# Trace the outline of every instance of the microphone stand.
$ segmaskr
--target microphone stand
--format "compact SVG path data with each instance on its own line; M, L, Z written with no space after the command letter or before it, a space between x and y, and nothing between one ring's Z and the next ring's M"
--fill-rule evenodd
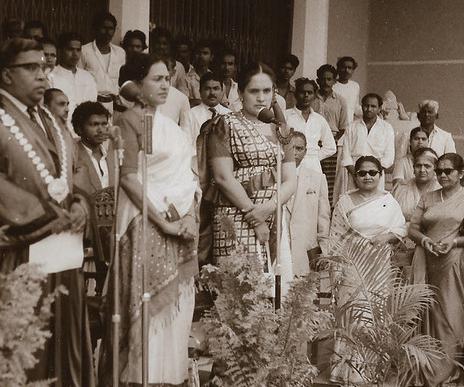
M275 102L272 107L274 112L274 114L268 109L262 108L258 115L259 120L266 123L273 123L275 126L277 140L276 158L277 162L276 166L277 170L276 177L276 220L277 224L276 231L277 235L276 246L276 261L274 275L275 273L275 294L274 305L276 311L281 308L281 254L282 220L282 200L281 195L282 173L282 144L288 144L291 138L292 130L290 132L287 136L283 136L280 131L280 127L285 123L285 118L278 105Z
M141 163L142 169L142 249L143 253L142 276L143 287L142 304L142 387L148 387L149 350L148 345L149 317L149 303L152 295L148 291L146 266L147 252L148 211L147 184L147 155L152 153L152 141L153 115L146 112L145 108L142 120L142 159Z
M114 168L115 172L114 183L114 203L113 214L114 218L113 223L114 230L113 263L113 291L114 295L113 300L113 313L112 317L113 333L113 387L119 387L119 344L120 314L120 276L119 272L120 260L120 242L121 236L119 233L118 210L120 182L120 169L123 163L124 155L124 150L121 137L114 139L114 157L115 163Z

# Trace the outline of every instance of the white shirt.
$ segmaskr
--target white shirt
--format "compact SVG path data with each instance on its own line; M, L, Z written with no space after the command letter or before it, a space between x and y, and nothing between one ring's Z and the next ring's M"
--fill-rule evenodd
M200 132L200 129L204 122L212 118L213 113L209 109L211 108L202 102L201 104L194 107L190 109L191 132L189 137L190 137L193 146L196 147L196 140ZM218 104L212 109L215 109L217 113L221 115L226 114L231 112L231 110L221 105L222 104Z
M227 85L223 84L223 91L224 91L222 100L221 102L231 110L231 111L236 112L240 111L242 107L238 90L238 83L231 79L231 87L228 95L226 95L226 86Z
M95 79L97 87L98 93L107 93L118 94L119 89L118 82L120 67L125 64L126 55L124 50L120 47L110 43L109 64L105 63L105 59L96 45L95 40L81 47L83 48L80 63L81 67L91 73Z
M99 178L103 189L109 187L109 173L107 159L107 151L102 144L100 147L102 153L102 157L98 161L95 157L91 149L82 143L84 148L88 154L91 160L97 175Z
M297 107L285 110L285 114L287 125L297 131L304 133L307 143L307 154L302 162L310 169L322 172L320 161L335 154L336 152L336 144L330 128L327 122L323 116L311 110L311 111L306 122L301 111ZM319 146L319 140L322 144L322 147Z
M451 133L441 129L434 124L434 128L429 136L429 147L433 149L437 153L438 157L439 157L445 153L456 153L455 143L452 137Z
M96 83L92 75L87 71L80 68L79 67L75 73L59 65L58 64L50 74L50 87L60 89L69 98L69 104L68 123L71 123L72 114L77 106L81 103L87 101L97 101L97 88Z
M388 168L393 165L395 152L394 147L395 143L394 138L394 130L390 124L378 117L376 121L368 133L366 125L362 119L353 121L346 131L343 146L342 161L342 165L346 167L354 164L359 157L369 155L373 156L380 160L381 164L384 168Z
M348 119L350 124L354 119L354 114L361 114L360 100L359 102L360 92L360 88L358 83L349 79L348 82L345 84L338 82L333 86L333 91L344 98L346 103Z
M185 68L180 62L176 61L175 69L175 73L174 74L171 78L171 85L184 94L188 97L189 95L189 91L186 77Z
M160 112L165 116L170 118L177 124L179 125L186 134L189 134L191 125L190 120L190 114L189 116L190 106L189 101L187 96L174 87L170 86L167 97L166 102L159 107Z

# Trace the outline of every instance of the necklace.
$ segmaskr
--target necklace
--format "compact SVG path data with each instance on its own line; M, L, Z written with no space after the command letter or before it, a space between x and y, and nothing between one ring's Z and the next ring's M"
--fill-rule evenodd
M60 161L60 177L54 178L48 170L40 157L16 124L15 120L3 109L0 108L0 118L3 124L10 132L24 151L42 180L47 187L47 190L51 198L60 203L68 196L69 192L67 173L67 156L65 140L60 130L54 117L47 109L43 108L48 117L51 121L58 138L60 147L59 157Z

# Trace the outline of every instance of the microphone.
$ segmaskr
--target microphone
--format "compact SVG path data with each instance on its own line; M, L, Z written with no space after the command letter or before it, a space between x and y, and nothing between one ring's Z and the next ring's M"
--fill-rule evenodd
M271 123L276 125L276 133L278 141L282 144L286 145L290 143L293 132L293 128L288 129L286 123L280 121L276 118L271 110L266 108L262 108L258 113L257 117L259 121L266 123ZM284 135L280 132L282 131L286 134Z
M119 166L122 166L124 155L124 141L121 134L121 128L118 126L111 126L109 129L109 136L111 140L113 143L113 147L115 151L116 154L117 152L117 158L119 162Z
M278 121L275 117L273 112L269 109L264 107L263 106L258 113L257 117L261 122L268 123L272 123L278 126L280 126L282 123Z
M145 102L143 101L141 96L140 89L135 82L131 81L126 81L121 87L119 93L119 95L127 101L140 104L143 108L145 106Z

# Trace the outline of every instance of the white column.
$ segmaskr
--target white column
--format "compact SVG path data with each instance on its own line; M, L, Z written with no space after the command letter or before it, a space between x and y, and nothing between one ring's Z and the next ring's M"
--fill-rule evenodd
M329 10L329 0L294 0L293 22L292 35L292 53L299 58L300 64L296 72L295 77L303 76L315 79L317 68L327 62L328 32Z
M113 40L113 44L120 44L125 33L129 30L139 29L147 35L147 43L148 45L149 34L150 0L109 0L109 10L117 19L118 23Z

